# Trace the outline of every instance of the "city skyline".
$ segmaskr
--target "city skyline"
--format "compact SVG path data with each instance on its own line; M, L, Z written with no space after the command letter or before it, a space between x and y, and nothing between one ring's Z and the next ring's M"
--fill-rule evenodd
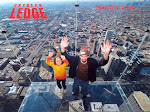
M128 110L127 104L132 111L132 106L129 104L135 91L142 91L137 94L146 95L150 98L150 82L149 84L150 76L150 41L148 29L150 24L149 22L150 16L150 7L147 5L138 5L132 10L127 7L124 10L96 9L96 5L102 5L97 2L90 2L90 4L85 4L79 0L79 6L77 16L77 30L76 27L76 0L72 2L60 2L69 4L65 5L64 4L58 5L48 1L48 4L43 4L46 2L36 2L41 3L45 12L44 14L48 19L8 19L13 8L13 6L16 2L10 5L6 5L5 7L0 7L0 27L7 32L0 33L0 111L9 112L14 111L36 111L37 107L43 111L48 111L52 110L59 111L58 109L65 111L64 104L67 99L71 104L72 98L71 92L73 80L69 76L69 66L66 67L68 94L70 94L64 99L55 92L56 83L53 74L53 69L46 64L46 59L50 51L54 53L53 59L57 55L60 50L60 45L61 39L65 36L69 36L69 46L65 49L69 55L75 55L79 53L81 48L87 48L90 52L90 57L99 60L103 56L103 52L101 52L101 44L108 39L112 44L111 52L109 55L109 62L105 66L97 68L96 73L96 82L90 84L90 88L88 101L101 102L101 105L106 108L110 104L120 110ZM116 2L112 5L124 6L128 6L127 3ZM90 111L90 102L83 103L87 104L85 109ZM106 2L105 6L112 4L112 2ZM17 16L15 12L13 16ZM19 15L23 17L23 13ZM76 39L77 45L74 43ZM66 107L66 111L70 110ZM139 109L141 107L135 107ZM139 98L138 95L135 97ZM131 103L132 105L136 104Z

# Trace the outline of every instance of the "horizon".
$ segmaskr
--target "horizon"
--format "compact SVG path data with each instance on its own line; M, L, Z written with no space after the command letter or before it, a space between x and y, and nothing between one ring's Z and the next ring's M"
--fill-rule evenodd
M18 2L16 3L25 2L23 3L28 2L76 2L77 0L12 0L14 1L10 0L6 0L8 1L0 1L0 3L14 3ZM96 1L97 2L101 1L110 2L149 2L149 0L120 0L122 1L118 0L91 0L93 1L89 0L78 0L79 3L80 2L87 2L85 1L91 2L95 2Z

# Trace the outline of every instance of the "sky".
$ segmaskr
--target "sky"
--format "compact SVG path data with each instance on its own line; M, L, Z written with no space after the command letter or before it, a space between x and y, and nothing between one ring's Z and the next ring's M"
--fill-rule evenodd
M13 2L22 2L27 1L25 2L34 1L44 2L47 1L77 1L75 0L0 0L0 3L8 2L6 3ZM77 0L80 1L145 1L143 0Z
M5 0L0 0L0 4L7 3L20 3L24 2L28 3L33 2L47 2L45 1L54 2L59 1L60 2L69 1L76 2L77 0ZM121 2L127 2L125 1L130 2L146 2L144 1L149 2L150 2L150 0L78 0L79 1L79 2L84 1L92 1L90 2L95 1L105 1L105 2L109 1L113 1L118 2L118 1Z

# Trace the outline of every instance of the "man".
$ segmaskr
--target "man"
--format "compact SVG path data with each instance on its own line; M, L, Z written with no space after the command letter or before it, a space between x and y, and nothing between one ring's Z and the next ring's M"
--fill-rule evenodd
M102 66L107 64L109 56L108 58L108 56L111 49L111 44L107 39L107 42L104 41L103 46L101 44L101 49L104 54L104 58L103 56L100 60L97 60L88 56L90 55L88 49L84 48L81 49L79 55L73 56L68 55L65 49L69 44L68 39L68 37L63 37L61 41L61 51L63 56L64 54L66 58L69 62L70 66L69 73L69 77L74 78L73 91L73 95L75 96L75 100L79 94L79 86L81 86L81 92L83 96L81 97L85 99L88 93L88 89L89 81L92 82L96 81L96 71L97 67Z

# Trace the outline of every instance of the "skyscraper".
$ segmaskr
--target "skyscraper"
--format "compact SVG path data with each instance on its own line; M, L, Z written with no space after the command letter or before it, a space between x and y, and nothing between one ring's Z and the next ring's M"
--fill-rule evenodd
M147 95L140 91L134 91L128 98L129 101L134 110L134 112L135 112L147 111L145 112L150 111L150 100ZM119 108L121 112L126 110L125 106L125 102L121 104Z
M110 40L111 40L113 33L114 32L110 31L107 30L105 37L105 41Z

